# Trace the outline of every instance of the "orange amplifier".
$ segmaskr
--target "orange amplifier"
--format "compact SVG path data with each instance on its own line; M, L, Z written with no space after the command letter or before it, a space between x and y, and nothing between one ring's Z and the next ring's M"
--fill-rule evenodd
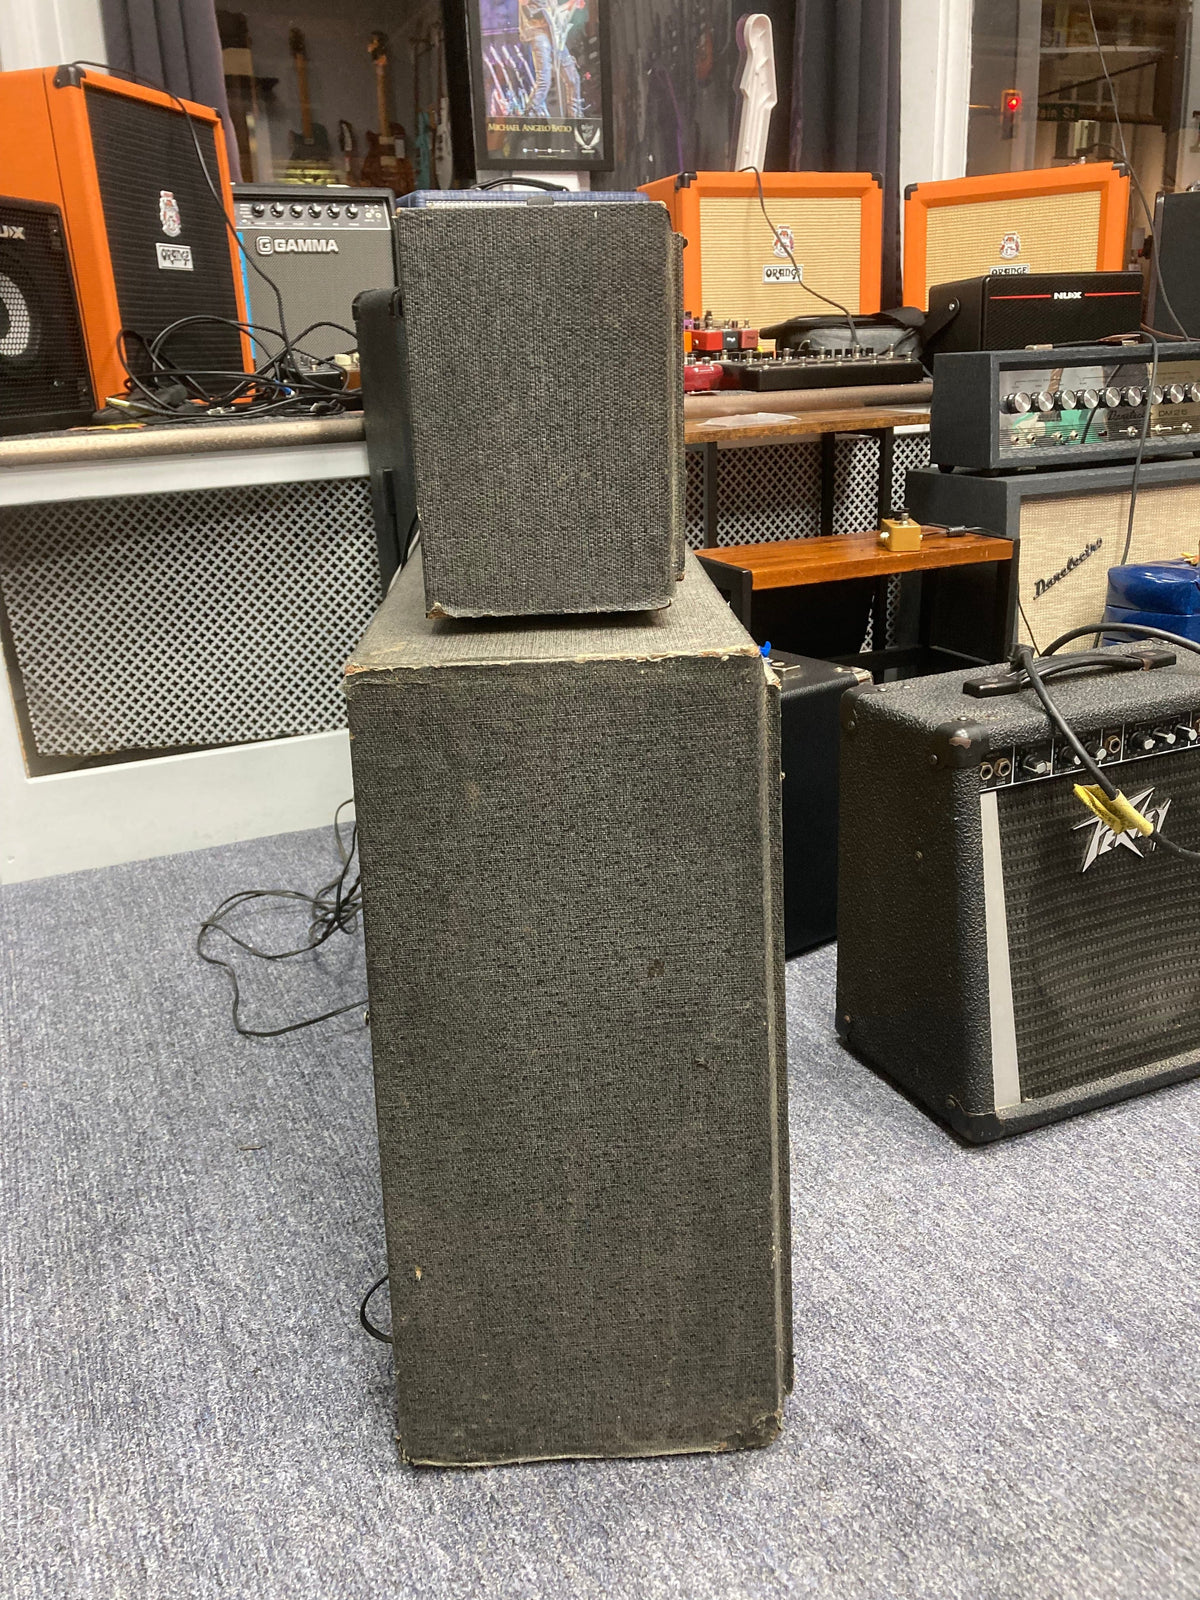
M791 250L803 284L796 284L791 263L762 214L754 172L698 172L668 177L642 186L642 192L668 206L674 228L688 240L683 256L685 308L698 315L710 310L718 321L735 319L759 329L797 315L833 312L823 301L804 292L804 282L856 314L880 310L882 251L882 193L878 178L869 173L762 173L763 194L768 214Z
M98 399L125 391L127 375L118 352L118 334L125 328L149 340L183 317L204 318L172 336L164 352L177 367L198 373L234 374L253 369L250 341L233 323L246 319L240 256L231 228L233 211L223 126L214 110L89 69L66 66L0 73L0 188L16 199L54 204L61 212L78 294L88 360ZM128 341L131 364L135 364L137 341Z
M1085 271L1118 271L1124 269L1130 179L1112 162L1094 162L1033 171L997 174L910 185L904 197L904 304L926 310L930 285L990 275Z

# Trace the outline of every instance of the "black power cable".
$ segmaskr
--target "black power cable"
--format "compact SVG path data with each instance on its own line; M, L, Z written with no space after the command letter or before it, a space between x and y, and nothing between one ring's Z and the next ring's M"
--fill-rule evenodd
M353 803L350 799L338 807L333 825L341 869L337 877L313 894L287 889L251 889L238 891L228 897L200 924L195 943L196 954L204 961L227 972L232 988L232 1020L237 1033L247 1038L273 1038L300 1030L353 1011L366 1011L365 999L332 1009L320 1015L266 1030L244 1026L240 1014L241 995L237 973L232 963L208 952L207 945L210 936L218 934L255 958L267 961L283 961L315 952L337 932L349 935L357 932L362 906L359 874L349 881L357 851L357 822L352 827L348 844L339 825L342 812ZM262 901L295 902L309 907L310 918L306 942L282 951L266 950L235 933L226 923L230 915L244 906Z
M382 1343L394 1344L392 1335L385 1333L372 1322L368 1313L371 1300L377 1291L389 1281L389 1275L384 1273L368 1290L362 1300L359 1311L359 1320L365 1331L373 1338Z
M857 324L853 315L844 305L814 289L811 285L804 282L793 252L782 233L773 222L766 209L761 171L756 166L748 166L738 170L744 172L752 172L756 179L758 199L763 216L774 236L778 247L783 250L795 273L797 284L809 294L840 311L846 318L851 331L853 351L857 352L860 348Z
M329 414L343 410L336 391L304 377L296 355L316 359L299 348L299 341L320 326L335 326L355 340L355 335L341 324L313 323L294 340L288 334L283 297L278 285L248 250L229 216L202 149L192 112L177 94L151 79L98 61L76 60L71 67L97 70L115 78L142 85L166 96L184 116L200 170L225 227L245 263L269 286L277 307L279 331L263 329L280 337L282 348L273 358L252 373L203 373L176 368L161 359L161 345L177 328L200 321L224 322L253 337L255 325L217 317L183 317L149 341L136 331L122 329L118 337L118 354L132 390L141 398L136 403L121 402L121 408L148 410L155 417L174 422L201 420L236 406L236 414L242 416L296 410L312 413L314 406ZM128 339L138 339L150 359L151 373L171 389L172 384L182 386L181 404L169 404L131 368L126 347ZM199 379L216 378L231 381L233 386L214 396Z
M1043 677L1047 660L1065 644L1077 638L1102 631L1124 633L1134 637L1160 640L1200 654L1200 645L1183 637L1136 624L1101 624L1074 629L1054 641L1043 655L1040 663L1036 661L1032 650L1023 644L1016 651L1013 664L1026 674L1052 725L1067 742L1082 766L1109 801L1121 801L1128 805L1115 783L1089 753L1050 694ZM1200 851L1189 850L1164 836L1158 827L1153 827L1145 836L1172 855L1200 865ZM1096 665L1096 660L1090 656L1087 660L1079 660L1078 665Z

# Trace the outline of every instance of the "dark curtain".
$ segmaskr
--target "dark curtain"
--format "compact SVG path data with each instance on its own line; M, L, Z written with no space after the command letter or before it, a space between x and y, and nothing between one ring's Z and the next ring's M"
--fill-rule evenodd
M882 305L887 310L900 302L899 185L900 59L900 0L797 0L792 108L791 167L795 170L876 172L883 184L883 256Z
M778 98L764 162L767 170L786 169L791 105L792 21L796 0L760 0L755 6L732 0L610 0L607 8L611 42L614 116L614 171L596 178L595 187L626 189L683 171L728 169L733 159L741 105L738 87L742 64L737 39L738 20L749 11L763 11L772 18Z
M101 10L109 66L135 74L182 97L219 110L225 127L227 152L233 181L240 181L240 168L236 138L230 120L224 81L222 57L214 0L101 0Z

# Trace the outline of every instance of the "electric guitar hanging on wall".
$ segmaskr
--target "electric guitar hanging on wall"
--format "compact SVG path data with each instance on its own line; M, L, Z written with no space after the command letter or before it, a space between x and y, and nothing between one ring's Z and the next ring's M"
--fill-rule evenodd
M295 69L301 116L301 132L292 131L288 176L292 179L320 183L331 182L334 177L331 161L332 147L326 127L313 121L308 76L308 59L305 35L298 27L289 30L289 48Z
M411 192L415 185L415 177L411 161L407 158L405 130L402 125L391 120L389 112L388 39L386 34L376 32L371 35L368 49L375 66L379 133L370 130L366 132L367 153L362 163L361 182L365 187L388 187L398 196Z

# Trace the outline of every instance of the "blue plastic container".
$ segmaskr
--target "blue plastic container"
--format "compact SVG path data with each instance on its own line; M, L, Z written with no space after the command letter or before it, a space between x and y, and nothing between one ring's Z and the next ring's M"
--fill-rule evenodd
M1181 558L1173 561L1113 567L1109 572L1104 622L1122 622L1156 628L1200 642L1200 568ZM1105 642L1120 642L1119 635Z

